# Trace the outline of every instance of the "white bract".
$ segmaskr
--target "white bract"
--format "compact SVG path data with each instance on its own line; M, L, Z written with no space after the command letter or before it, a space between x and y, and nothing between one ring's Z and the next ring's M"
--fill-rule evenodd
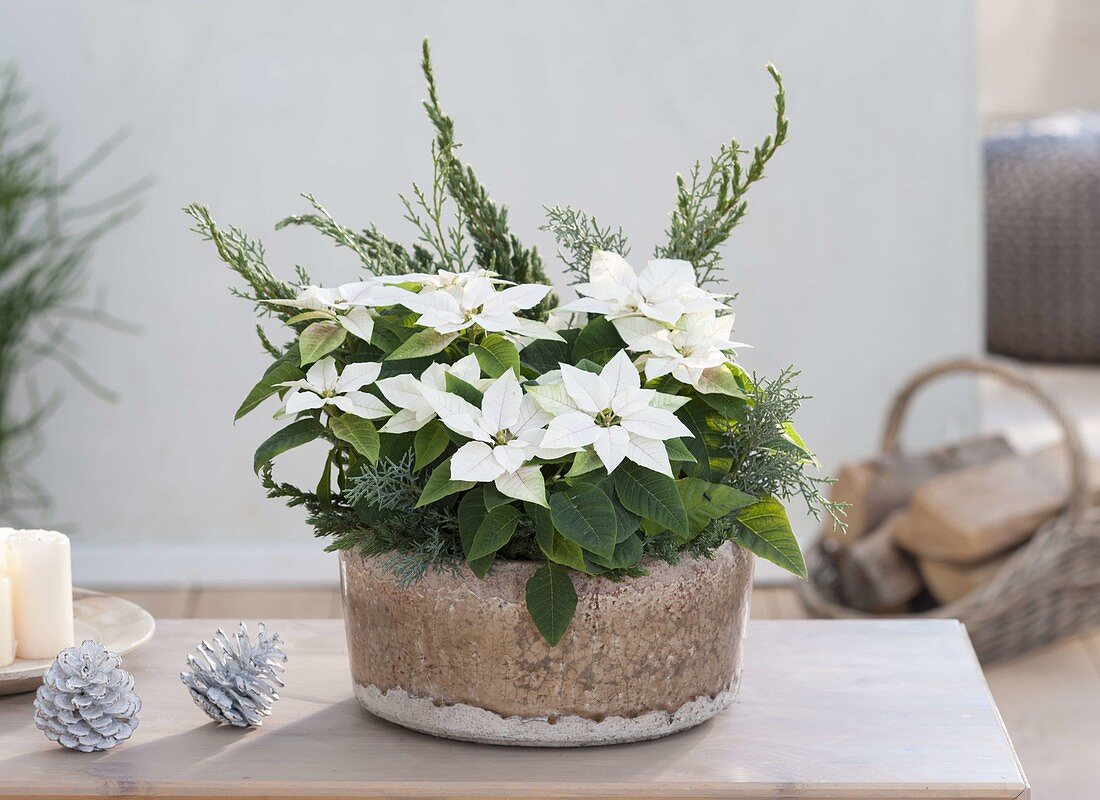
M424 388L424 395L446 426L457 433L473 440L460 447L451 458L450 475L452 480L494 483L497 489L506 496L546 506L545 485L539 466L527 463L537 456L551 416L529 395L525 395L514 373L509 369L486 388L480 408L455 394Z
M582 297L561 307L561 311L584 312L603 315L612 321L633 317L651 321L658 326L673 326L685 314L706 311L715 311L725 307L720 297L697 287L695 271L689 262L680 260L658 259L647 261L647 267L637 274L623 257L615 253L604 251L595 251L590 264L588 283L578 284L575 288Z
M379 430L384 433L399 433L418 430L437 417L437 412L424 396L424 389L446 392L446 375L450 374L481 390L490 382L481 378L480 367L475 356L469 355L450 365L435 363L426 368L419 379L410 374L402 374L379 381L377 385L385 398L400 410Z
M733 313L717 317L714 313L703 312L685 315L675 328L638 334L628 329L623 337L629 349L647 354L642 359L646 377L650 380L670 374L678 381L692 386L703 393L722 392L729 384L730 373L726 366L737 349L751 346L730 340L734 318Z
M343 287L334 289L315 286L305 286L294 300L264 300L266 304L300 309L301 313L292 318L288 323L311 320L325 320L338 323L353 335L365 341L369 342L373 333L374 323L374 315L362 305L349 303Z
M387 416L393 411L375 396L359 390L377 380L381 367L380 363L366 362L348 364L339 373L333 357L326 357L311 365L304 379L278 384L294 389L286 395L279 415L292 415L305 410L322 408L329 406L362 418L371 419Z
M417 324L444 334L457 333L475 325L486 331L523 336L531 338L560 340L560 336L543 323L517 316L516 312L534 307L546 297L551 287L541 284L522 284L498 290L493 279L482 270L471 277L464 273L442 272L430 275L404 275L399 277L421 285L419 293L398 287L393 287L399 303L419 315Z
M542 449L547 452L560 448L578 449L589 444L609 474L625 459L671 477L672 471L664 441L671 439L692 436L691 432L672 412L688 400L642 388L638 371L625 351L620 351L596 374L565 364L560 364L561 382L532 386L528 391L553 418L542 441Z

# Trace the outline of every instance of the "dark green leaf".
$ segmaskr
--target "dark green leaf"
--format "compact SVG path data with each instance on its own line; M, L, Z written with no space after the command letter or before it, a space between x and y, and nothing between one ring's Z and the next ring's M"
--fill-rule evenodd
M554 529L549 509L530 503L524 502L525 510L534 523L537 544L549 560L585 572L586 566L583 551L579 545L566 539Z
M683 439L676 438L665 441L667 451L670 462L689 462L696 463L696 459L688 448L684 443Z
M318 499L322 506L327 508L330 504L332 492L331 488L333 455L334 451L330 450L325 462L321 478L318 484L316 492Z
M520 353L520 361L522 366L531 368L536 376L558 369L561 363L570 363L570 346L565 342L549 340L536 340L525 347Z
M254 455L254 470L257 474L262 467L272 462L274 458L285 452L314 440L322 436L325 429L313 418L305 418L292 423L278 431L261 444Z
M689 532L687 514L673 478L624 460L612 474L617 495L625 508L646 520L656 523L677 533L685 535Z
M488 512L475 534L467 558L467 562L473 562L495 553L503 547L511 540L522 513L513 505L501 505Z
M478 486L472 489L463 496L458 507L458 518L459 532L464 554L468 555L477 531L487 514L483 499L482 487ZM469 563L471 569L478 578L485 578L495 558L495 553Z
M615 550L611 557L606 559L596 554L591 554L591 559L598 564L609 569L625 569L636 565L643 557L644 549L641 537L637 535L631 535L616 545Z
M722 416L737 423L745 422L747 415L747 400L723 394L709 393L698 395L699 399Z
M549 645L554 646L559 642L568 628L576 609L577 595L571 579L565 568L549 563L536 571L527 582L525 591L527 608L536 627Z
M675 481L688 514L690 530L693 534L702 531L712 520L720 518L756 502L757 498L725 484L717 484L692 477L688 477Z
M459 396L476 407L480 407L483 399L483 393L474 386L450 373L445 373L445 388L448 393L454 394Z
M618 543L623 541L631 535L639 530L641 521L640 517L629 511L618 501L613 500L613 506L616 514L617 532L616 541Z
M581 484L569 487L550 496L550 508L553 525L561 535L590 551L609 557L613 554L616 542L617 530L614 508L608 496L594 486Z
M508 497L498 490L494 484L488 483L483 486L485 508L490 512L497 507L508 503L513 502L513 498Z
M805 562L796 538L792 530L784 506L778 501L769 496L743 509L737 516L739 525L734 527L732 538L734 542L767 560L803 579L807 577Z
M450 441L446 427L436 418L429 422L416 432L413 445L415 456L414 471L418 471L426 467L436 460L446 449Z
M314 322L301 332L299 339L300 363L302 367L308 366L334 350L342 344L346 336L346 331L340 324L333 322Z
M450 459L446 459L434 469L427 482L415 507L418 508L458 492L464 491L473 487L476 483L468 481L458 481L450 479Z
M270 366L261 379L251 390L238 409L234 417L234 421L239 420L269 397L279 392L282 388L278 384L302 379L304 375L297 362L299 357L296 346L278 359Z
M606 364L616 353L625 348L625 344L611 322L602 316L593 318L579 333L573 349L573 363L578 362L582 359L587 359L601 365Z
M729 423L700 400L693 399L675 413L693 434L693 438L684 440L684 444L696 459L696 464L686 463L683 471L692 476L716 481L728 473L732 466L732 458L726 447L727 437L726 428Z
M497 334L490 334L483 339L480 344L471 347L471 351L475 356L484 374L495 379L511 368L518 378L520 371L520 359L519 352L512 342Z

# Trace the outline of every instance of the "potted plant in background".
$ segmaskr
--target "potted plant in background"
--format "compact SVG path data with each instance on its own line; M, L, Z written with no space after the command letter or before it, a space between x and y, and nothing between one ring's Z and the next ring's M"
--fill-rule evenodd
M91 321L124 330L133 328L108 316L103 310L80 305L86 293L84 267L96 241L137 210L136 200L147 184L142 180L105 199L79 207L70 200L73 189L120 142L119 136L109 141L65 175L58 173L50 134L43 130L37 117L25 113L25 95L20 89L15 68L0 68L0 524L28 525L49 506L49 491L27 469L28 462L41 451L41 426L59 403L60 396L40 397L29 373L47 360L59 364L92 393L110 400L114 395L81 367L74 354L78 345L68 330L74 320ZM24 411L18 410L16 390L21 383L28 388Z
M801 401L788 370L771 380L750 375L736 362L730 297L706 289L718 281L719 248L746 213L745 195L788 134L779 72L768 67L777 87L775 131L749 154L731 141L710 162L679 178L666 240L639 270L630 262L625 235L570 207L549 208L546 222L579 297L558 307L539 256L509 230L507 215L458 157L452 121L440 108L426 41L422 63L430 94L424 105L435 128L433 185L401 199L419 238L407 248L371 226L357 231L341 225L309 194L312 213L285 219L277 227L311 225L362 261L362 279L332 288L316 287L301 267L294 284L277 279L266 264L262 245L236 228L221 229L202 205L187 207L200 233L248 286L237 293L292 331L290 342L277 344L256 327L273 362L236 411L238 419L276 395L283 427L259 446L253 464L270 496L304 508L316 532L339 551L352 674L359 702L375 714L427 733L491 743L551 745L601 744L656 737L695 725L729 705L737 692L754 554L803 577L806 569L782 502L800 496L813 512L837 512L820 494L814 458L790 422ZM316 489L303 489L275 480L271 461L284 452L317 440L328 448Z

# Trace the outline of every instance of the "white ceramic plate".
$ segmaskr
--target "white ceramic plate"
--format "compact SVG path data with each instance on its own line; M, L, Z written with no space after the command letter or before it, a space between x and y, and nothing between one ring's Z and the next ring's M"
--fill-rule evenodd
M87 639L99 641L108 649L122 655L131 652L152 638L155 628L154 618L138 605L118 597L82 589L74 589L74 618L75 640L77 644ZM12 664L0 668L0 696L36 690L53 659L16 659Z

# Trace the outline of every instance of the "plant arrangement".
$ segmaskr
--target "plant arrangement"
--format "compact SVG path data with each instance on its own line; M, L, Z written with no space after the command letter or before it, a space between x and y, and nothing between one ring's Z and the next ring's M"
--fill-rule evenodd
M424 106L434 128L432 185L400 197L417 236L409 247L389 238L374 225L357 230L340 225L312 195L305 195L312 212L282 220L276 227L311 226L358 258L366 275L337 287L319 287L300 266L292 283L274 277L260 242L234 227L221 228L201 204L187 207L197 231L246 285L232 291L292 334L286 344L275 344L259 323L256 332L273 361L236 411L238 419L275 396L279 402L276 419L287 423L257 448L253 464L270 496L304 508L318 536L332 538L329 549L357 548L368 556L383 556L400 581L415 581L428 569L467 569L484 578L499 558L539 562L526 587L527 604L533 623L551 646L566 632L576 605L574 574L625 580L644 574L646 558L676 563L683 555L706 557L728 540L805 578L804 562L783 503L800 496L814 515L840 511L822 496L814 456L790 422L802 401L789 370L770 380L748 373L737 361L730 296L709 291L719 280L719 249L746 215L746 193L787 138L784 85L777 69L767 67L776 87L774 132L750 152L731 140L714 158L680 177L665 240L640 269L631 263L625 234L572 207L549 207L546 224L578 298L561 306L552 292L540 255L511 232L506 208L492 200L472 169L459 159L453 121L440 107L427 41L422 64L429 94ZM276 481L271 464L281 453L317 440L328 447L317 485L311 490Z

